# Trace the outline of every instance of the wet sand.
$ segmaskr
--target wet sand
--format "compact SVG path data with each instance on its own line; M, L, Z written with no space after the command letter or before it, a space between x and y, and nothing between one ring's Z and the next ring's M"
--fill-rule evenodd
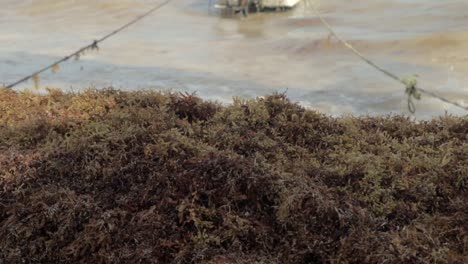
M233 96L254 97L285 90L292 99L306 106L333 115L367 115L408 114L404 87L370 68L334 40L328 41L328 33L314 16L311 8L302 5L289 12L253 14L246 19L222 15L214 11L208 12L207 0L175 0L160 11L101 45L100 51L87 54L80 61L63 64L58 74L47 73L41 76L41 87L50 86L78 90L91 86L99 88L110 86L125 89L172 89L178 91L196 92L204 98L229 102ZM421 86L458 102L468 104L468 3L464 1L432 1L361 0L357 1L323 1L320 7L324 16L339 34L377 63L399 75L418 74ZM157 1L141 0L137 1L45 0L38 1L0 0L0 83L10 83L105 34L153 6ZM417 105L417 118L426 118L449 113L463 116L466 112L430 98L423 98ZM34 85L30 81L17 89L29 88Z

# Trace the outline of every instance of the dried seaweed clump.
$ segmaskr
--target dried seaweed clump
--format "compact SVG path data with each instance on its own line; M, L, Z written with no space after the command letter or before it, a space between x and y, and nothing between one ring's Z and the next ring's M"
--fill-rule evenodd
M292 103L281 93L253 100L235 99L232 105L224 107L201 99L191 94L168 94L152 92L124 92L111 89L70 94L50 89L48 96L0 89L0 263L329 263L468 263L468 118L447 116L417 123L403 117L331 118Z

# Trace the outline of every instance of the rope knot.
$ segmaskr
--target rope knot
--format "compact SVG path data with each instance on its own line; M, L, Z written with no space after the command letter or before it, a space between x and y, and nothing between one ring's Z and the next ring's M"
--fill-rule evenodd
M420 100L421 98L421 94L416 87L417 83L417 80L415 75L410 76L405 78L400 79L406 86L406 88L405 92L408 96L408 108L410 112L414 114L416 112L416 108L414 104L413 99Z
M99 50L98 41L96 40L94 40L90 47L91 50L97 50L97 51Z

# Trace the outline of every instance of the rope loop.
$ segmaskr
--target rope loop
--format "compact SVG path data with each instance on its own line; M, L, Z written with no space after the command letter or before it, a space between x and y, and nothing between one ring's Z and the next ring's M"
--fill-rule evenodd
M408 98L408 110L412 113L414 114L416 112L416 108L413 99L420 100L421 98L421 94L416 87L417 83L417 80L415 75L413 75L408 77L400 79L402 80L400 81L405 84L406 87L405 92L407 94Z

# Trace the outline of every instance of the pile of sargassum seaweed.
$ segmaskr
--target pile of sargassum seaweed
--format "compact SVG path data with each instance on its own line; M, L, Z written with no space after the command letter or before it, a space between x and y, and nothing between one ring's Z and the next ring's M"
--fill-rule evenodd
M415 122L403 117L355 117L332 118L294 104L281 94L250 100L235 99L230 106L204 101L194 95L150 92L124 92L111 89L74 94L51 90L45 95L4 90L0 94L0 263L467 263L468 247L468 118L447 116L428 121Z

